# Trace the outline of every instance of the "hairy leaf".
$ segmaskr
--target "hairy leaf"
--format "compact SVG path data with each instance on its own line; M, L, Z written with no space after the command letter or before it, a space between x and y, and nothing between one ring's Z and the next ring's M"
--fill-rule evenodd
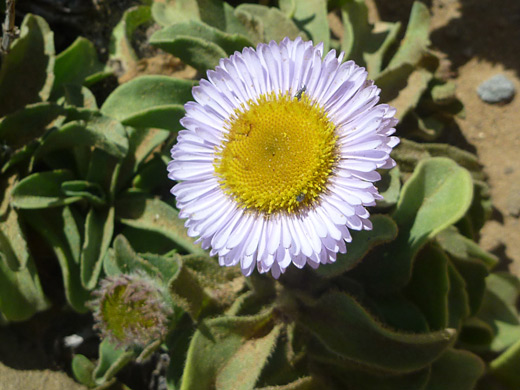
M85 289L92 290L96 286L102 265L102 261L111 242L114 229L114 207L100 209L92 208L88 212L85 224L85 238L81 254L81 282Z
M61 187L62 183L75 179L71 171L65 170L57 170L35 173L26 177L15 186L12 192L11 199L11 205L17 208L26 209L34 209L60 206L76 202L82 199L78 196L70 197L65 194Z
M191 90L195 82L164 76L141 76L120 86L110 94L101 108L102 113L115 119L126 125L138 127L155 127L178 131L181 127L178 121L184 114L183 104L187 101L192 99Z
M330 351L344 358L375 369L397 373L411 372L425 367L438 358L455 340L455 331L451 329L430 333L420 334L401 333L385 328L351 297L345 294L337 292L332 292L326 294L313 304L309 306L305 305L301 308L300 325L308 330Z
M42 235L52 248L59 262L61 270L65 291L65 295L68 302L74 310L82 313L87 311L86 303L90 298L90 293L82 287L80 276L80 254L82 241L82 227L78 222L69 207L65 207L61 209L46 209L26 211L23 214L26 220L38 233Z
M161 200L152 198L144 194L136 192L128 192L118 199L116 206L116 217L123 223L138 229L148 230L159 233L170 239L186 251L190 253L206 255L206 253L199 245L195 244L193 239L187 236L183 221L178 218L178 211Z
M8 55L3 58L2 65L0 69L0 117L20 109L29 104L48 100L54 78L53 72L55 57L53 34L45 20L39 16L27 14L21 25L19 38L14 42Z
M393 217L399 228L398 238L390 244L382 247L362 262L353 272L357 278L361 279L371 288L381 291L395 291L405 286L410 277L414 257L423 245L438 233L459 220L467 211L471 203L473 188L472 180L470 174L450 159L442 158L434 158L421 161L413 174L403 187L399 201Z
M253 388L262 368L272 351L280 330L279 326L273 326L271 318L272 314L268 313L250 317L222 317L204 321L199 327L193 338L188 352L181 390L206 390L214 384L215 388L224 389L244 390Z

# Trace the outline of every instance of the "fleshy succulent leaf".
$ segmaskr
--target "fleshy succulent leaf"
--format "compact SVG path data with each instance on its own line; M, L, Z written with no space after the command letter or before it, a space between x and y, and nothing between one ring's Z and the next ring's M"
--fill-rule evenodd
M0 311L4 319L8 321L21 321L26 320L38 312L49 308L50 304L45 296L41 286L37 271L32 258L29 258L25 267L14 271L7 264L4 253L0 252L0 284L2 287L0 290Z
M305 31L309 38L316 43L323 42L324 53L329 52L330 42L330 31L327 19L327 2L324 0L283 0L279 2L279 6L282 12L294 21L300 30Z
M8 55L3 59L0 71L0 117L20 109L29 104L47 100L50 94L54 78L53 72L55 57L53 34L45 20L39 16L28 14L23 20L20 30L20 36L13 44Z
M433 363L429 380L425 390L470 390L474 389L477 381L484 373L484 364L480 358L470 352L452 349L448 349L441 357Z
M405 290L407 297L419 307L424 314L428 321L431 330L437 330L446 328L448 324L448 292L450 288L448 270L448 259L442 250L432 245L426 245L418 254L414 262L412 277Z
M216 388L229 389L252 389L254 385L272 351L278 336L280 328L272 323L272 313L268 312L257 316L247 317L224 317L208 320L201 323L191 342L186 362L186 366L182 381L181 390L206 390L214 383ZM248 369L243 369L246 363Z
M332 292L326 294L312 305L302 307L299 322L301 326L307 329L330 351L343 358L374 369L396 373L405 373L414 371L427 366L434 361L454 342L455 332L452 328L432 333L420 334L401 333L385 328L358 303L351 297L345 294L337 292Z
M73 173L67 170L57 170L55 171L48 171L35 173L21 180L14 188L12 192L11 205L16 208L25 209L35 209L61 206L73 203L83 199L79 196L68 197L61 188L61 184L74 179Z
M430 19L429 11L426 5L418 1L415 1L412 7L408 25L402 42L398 50L388 65L389 70L399 67L401 64L406 63L413 65L417 65L421 59L430 43L429 37Z
M518 371L518 363L520 360L520 338L504 352L490 363L490 372L502 381L513 388L520 386L520 375Z
M181 248L189 253L205 255L206 253L199 245L195 244L193 239L187 236L183 223L178 217L178 211L161 200L152 198L145 194L137 192L127 192L118 198L116 206L116 216L122 223L139 229L152 231L163 235L174 242Z
M191 92L194 82L170 77L153 75L155 76L143 76L134 79L116 88L105 101L101 108L102 113L117 120L126 125L138 127L153 127L171 130L180 130L178 121L184 114L183 104L191 98Z
M373 225L373 229L369 231L352 232L353 242L346 254L338 254L336 262L325 267L320 267L315 271L320 275L326 277L333 277L338 276L356 266L371 249L382 244L393 240L397 235L397 227L395 223L391 218L384 215L373 215L371 219Z
M52 151L64 149L79 146L95 147L104 151L118 158L123 158L126 154L128 150L128 141L124 127L117 121L111 118L96 113L91 115L88 120L79 120L69 122L47 135L36 152L38 158Z
M421 161L413 174L403 187L399 201L393 217L399 228L399 233L397 239L379 251L363 261L353 272L357 278L361 278L369 287L384 291L401 289L408 282L414 257L423 245L438 233L460 219L466 212L470 206L473 193L473 186L470 174L451 160L444 158L433 158Z
M119 349L107 339L104 339L99 346L99 360L97 366L93 372L93 376L96 384L101 385L108 383L119 371L135 357L134 353L120 348Z
M73 374L76 380L82 384L89 387L95 387L96 384L93 378L93 373L95 369L95 365L85 356L80 354L73 355L71 367Z
M67 300L73 309L81 313L87 311L86 303L90 298L90 292L83 288L80 279L80 257L82 233L82 227L70 208L65 207L61 209L54 208L37 210L24 211L25 219L30 225L44 237L53 250L57 258L60 265L65 291L65 295Z
M305 32L299 30L296 24L277 8L272 8L257 4L241 4L235 9L235 14L244 25L250 26L254 33L259 38L260 42L269 42L272 40L279 42L286 37L293 39L300 35L303 38L307 38Z
M108 207L98 209L92 207L87 214L85 225L85 238L82 249L80 262L81 266L81 282L85 289L91 290L96 286L102 266L102 261L112 240L114 228L114 207Z
M54 66L54 73L55 77L52 92L53 100L59 96L63 95L65 86L70 84L75 85L82 85L90 79L99 78L104 69L104 65L98 60L96 50L93 44L87 39L79 36L71 45L57 56Z

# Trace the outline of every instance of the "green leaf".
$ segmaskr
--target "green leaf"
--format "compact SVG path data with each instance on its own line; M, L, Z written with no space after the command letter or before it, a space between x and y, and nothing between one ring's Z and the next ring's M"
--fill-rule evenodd
M268 313L250 317L222 317L204 321L199 327L193 338L189 348L182 382L181 390L207 390L213 386L219 389L232 389L241 390L252 389L264 365L272 352L281 328L272 324L272 312Z
M7 265L11 270L16 271L25 268L30 259L30 255L25 235L20 224L19 216L17 211L11 208L8 208L7 215L0 220L0 250L3 254Z
M397 227L395 223L391 218L384 215L374 215L370 218L374 229L367 231L352 232L352 242L349 247L346 254L342 254L338 253L336 262L319 268L315 272L324 277L333 277L338 276L355 267L372 248L382 244L393 240L397 235Z
M150 39L150 43L163 49L179 57L186 63L191 64L183 59L187 55L180 50L178 50L177 39L196 38L213 43L223 50L227 55L231 55L236 51L241 51L244 47L253 45L251 41L242 35L226 33L222 31L212 27L205 23L191 20L187 22L177 23L158 31L154 33ZM218 63L219 57L216 62L215 67Z
M125 156L128 150L128 141L124 127L117 121L111 118L96 113L91 115L87 121L79 120L66 123L62 127L51 132L45 137L36 153L38 158L52 151L81 146L95 147L104 151L116 157L121 158Z
M397 202L399 198L399 194L401 189L400 171L398 166L397 166L389 170L386 170L381 174L382 178L377 184L378 192L382 195L384 199L377 201L377 206L382 207L389 207L394 206Z
M165 162L163 156L156 154L153 158L145 162L132 180L132 187L146 192L153 193L160 190L165 187L164 176L164 172L167 171L167 162Z
M415 1L412 8L408 25L404 37L398 50L390 62L388 66L389 69L394 69L405 63L413 65L417 65L426 51L430 43L429 37L430 19L429 11L426 5L418 1Z
M516 307L516 303L520 294L520 281L513 275L506 273L496 273L489 275L486 279L486 289L482 305L478 313L478 317L490 325L496 335L490 347L492 351L499 352L509 347L519 339L520 335L520 319L518 311Z
M488 274L488 271L484 265L479 261L469 258L461 258L450 256L451 261L457 271L464 279L469 301L470 314L474 315L479 311L485 291L485 279Z
M283 13L290 18L292 18L297 26L308 35L309 39L313 40L315 44L322 42L324 45L323 50L326 54L330 48L330 31L327 16L327 2L324 0L279 0L279 6Z
M169 137L170 133L165 130L150 128L152 129L142 128L138 129L134 128L128 128L128 135L129 149L126 157L122 164L119 179L119 185L124 186L130 178L136 175L140 165L149 157L151 153ZM151 175L160 175L162 181L164 181L164 175L160 172L153 172L152 170Z
M466 212L471 203L473 188L472 180L470 174L450 159L442 158L433 158L420 161L414 173L404 185L393 217L399 228L398 238L390 244L380 248L375 253L364 260L357 268L353 270L353 274L371 288L381 291L395 291L401 289L409 280L414 257L423 245L430 239L446 228L459 220Z
M400 28L400 23L378 23L377 30L369 23L368 16L368 8L363 0L345 1L342 7L342 18L344 27L343 38L341 42L341 48L345 53L347 58L355 61L358 65L367 67L370 79L377 77L381 71L383 60L386 53L389 48L395 41Z
M464 279L452 264L448 262L449 289L448 300L448 327L460 330L463 321L470 315L469 298L466 288L466 284Z
M183 104L192 99L191 91L195 82L164 76L140 76L120 86L110 94L101 108L102 113L115 119L126 125L137 127L155 127L170 130L179 130L181 127L178 121L184 114Z
M182 262L190 271L192 275L196 278L198 283L204 288L207 293L219 307L227 307L234 304L239 294L245 288L245 279L240 271L237 267L221 267L216 260L207 256L193 255L182 256ZM256 291L255 298L260 298L260 294Z
M97 385L102 385L108 382L135 357L134 353L130 351L125 351L123 348L119 349L107 339L104 339L99 346L99 361L93 373L93 377Z
M404 118L407 114L417 106L421 97L427 89L429 84L433 77L432 72L426 68L422 67L417 67L408 63L403 63L396 67L388 68L376 77L375 83L381 90L381 101L389 104L398 110L395 117L400 120Z
M299 30L296 24L277 8L272 8L257 4L240 4L235 10L235 14L242 23L252 31L250 35L254 35L258 37L259 41L264 42L269 42L272 40L279 42L286 37L294 40L298 35L307 40L306 33Z
M141 25L150 22L152 18L150 6L136 6L127 9L124 13L119 23L114 28L110 39L109 50L109 60L113 63L118 63L119 65L125 72L132 68L138 62L138 57L132 45L132 37L136 29Z
M69 207L65 207L62 209L47 209L27 211L23 212L24 219L41 235L52 248L59 262L65 290L65 295L68 302L74 310L83 313L87 311L86 303L90 298L90 294L87 290L83 288L80 279L80 255L82 239L82 229Z
M178 211L161 200L149 197L148 195L136 192L129 192L118 198L116 206L116 217L123 223L132 227L144 230L148 230L162 234L173 241L180 247L189 253L206 255L206 253L199 245L195 244L193 239L187 236L183 221L178 218Z
M455 227L449 227L437 235L436 239L440 246L452 256L462 259L473 259L482 262L490 271L498 262L498 258L494 255L484 250L474 241L460 234Z
M29 258L25 267L18 270L14 271L8 266L4 253L0 252L0 312L3 318L10 321L22 321L26 320L36 313L48 309L50 305L43 292L33 260Z
M520 374L518 370L518 364L520 360L520 339L503 353L490 363L490 372L502 381L513 388L518 388L520 385Z
M475 154L468 152L452 145L440 143L426 143L422 145L426 151L433 157L448 157L470 172L474 180L485 180L486 176L482 171L482 167L478 158Z
M53 72L54 64L54 49L53 34L45 20L39 16L27 14L22 23L19 37L13 44L9 53L3 57L2 66L0 70L0 117L20 109L29 104L47 100L49 96L54 78Z
M0 141L13 149L17 149L22 147L34 139L39 138L59 115L64 113L63 108L53 103L45 102L28 105L22 110L17 111L0 119Z
M85 238L81 254L80 267L81 265L81 284L88 290L92 290L96 286L102 265L102 261L111 242L114 229L114 207L98 209L92 207L88 212L85 224Z
M433 363L429 380L425 390L473 390L478 380L484 374L484 364L480 358L469 352L461 350L449 349L438 360Z
M407 297L419 307L424 314L430 326L430 329L437 330L447 327L448 321L448 292L450 287L449 283L448 268L448 259L442 250L432 245L428 245L420 251L415 260L414 264L412 277L405 290Z
M298 324L307 329L330 351L338 356L360 364L384 371L396 373L405 373L414 371L425 367L435 360L454 342L456 335L453 328L431 333L419 334L401 333L385 328L351 297L345 294L337 292L332 292L324 295L313 304L302 306Z
M433 236L462 217L470 204L472 195L472 184L470 174L451 160L446 158L433 158L420 162L412 176L403 187L402 194L394 214L394 218L399 227L409 228L411 236L409 240L412 244L413 250L417 250L426 239Z
M116 194L116 186L119 175L121 164L121 160L111 155L100 149L94 149L90 154L88 163L89 163L86 176L87 181L98 184L106 195L109 204L113 204L114 198Z
M225 57L237 50L242 50L243 47L252 45L248 39L240 35L235 34L233 35L225 33L201 22L195 21L181 23L177 23L156 32L151 36L150 43L159 48L178 57L185 63L194 67L200 72L204 72L209 69L215 68L218 64L220 59Z
M72 359L72 371L75 379L80 383L88 387L95 387L96 384L93 378L93 373L95 366L86 356L79 354L75 354Z
M258 35L253 26L241 22L237 16L233 7L226 2L219 0L199 0L195 1L191 0L167 0L164 2L154 2L152 6L152 14L155 20L164 27L189 21L200 21L209 25L219 30L232 34L240 34L248 38L255 44L260 42Z
M149 264L159 271L159 275L163 281L169 281L176 273L178 269L179 263L175 261L172 257L164 256L157 255L149 253L141 253L140 256L142 258Z
M175 23L184 22L190 20L200 20L198 1L188 0L167 0L163 2L154 1L151 9L154 20L159 24L163 26L169 26Z
M63 86L63 98L58 99L58 104L61 104L68 108L72 107L79 108L84 108L88 110L97 111L98 108L95 96L89 89L83 86L79 85L72 85L68 84Z
M382 322L397 330L405 331L413 333L426 333L429 329L427 321L424 315L414 303L407 299L400 293L394 294L387 294L374 297L371 297L371 303L374 304L377 310L376 312L382 320Z
M113 244L115 261L119 270L123 273L130 274L130 273L141 272L145 273L153 277L157 277L159 274L159 269L144 260L144 259L137 255L124 236L118 235L115 239Z
M470 317L464 321L459 337L459 341L464 345L470 345L472 349L483 350L487 350L492 342L495 336L494 330L490 325L476 317ZM516 337L512 342L517 339Z
M169 281L168 288L175 305L181 308L188 313L195 323L202 317L211 312L216 303L208 293L202 284L196 274L186 267L180 256L176 255L173 259L176 265L176 271Z
M69 181L74 179L74 175L69 170L58 170L36 173L25 178L14 187L11 197L11 206L23 209L35 209L60 206L76 202L82 199L80 196L68 197L61 188L62 183Z
M383 374L376 371L367 371L346 362L342 365L339 360L333 361L329 360L334 358L329 358L328 361L324 359L322 364L318 365L319 372L326 375L330 379L334 379L339 389L372 390L414 390L423 389L427 382L430 374L430 367L428 366L420 370L405 374L395 375ZM324 388L331 388L329 385ZM327 364L326 367L323 363Z
M160 233L153 231L136 228L127 225L122 227L121 233L126 237L136 252L141 253L147 253L163 255L169 253L175 246L175 244L172 240Z
M62 183L61 188L67 196L79 196L89 201L94 205L98 206L102 206L106 204L105 194L103 190L99 184L83 180L73 180Z
M63 94L65 85L69 84L76 85L82 85L91 76L97 73L103 72L104 66L98 59L96 49L92 43L87 39L79 36L71 45L57 56L54 66L54 73L55 77L52 92L53 99L55 99Z

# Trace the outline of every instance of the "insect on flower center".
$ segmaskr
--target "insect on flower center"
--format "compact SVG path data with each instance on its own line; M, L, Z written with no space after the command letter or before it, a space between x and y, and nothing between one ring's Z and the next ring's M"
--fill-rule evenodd
M262 95L255 101L251 100L237 110L227 123L228 132L224 141L217 151L215 161L215 167L221 186L227 194L231 195L241 206L268 214L281 212L295 213L316 203L325 189L336 160L336 142L335 127L321 107L301 90L294 94L287 93Z

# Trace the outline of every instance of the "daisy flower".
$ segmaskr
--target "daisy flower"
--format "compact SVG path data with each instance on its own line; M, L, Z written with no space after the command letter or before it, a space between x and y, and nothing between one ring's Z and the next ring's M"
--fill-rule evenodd
M368 230L372 227L366 206L372 206L381 197L373 183L381 178L376 169L390 169L396 164L388 155L399 140L391 135L395 132L395 109L385 104L378 104L380 90L367 77L367 72L352 61L342 62L344 53L337 56L334 49L323 57L323 45L297 39L285 39L280 43L259 44L256 49L247 48L221 61L193 90L194 101L185 104L186 114L181 123L185 129L179 132L178 139L171 152L172 160L168 166L169 178L178 182L172 190L189 235L198 239L204 249L211 248L210 255L218 255L219 263L224 266L240 265L244 275L249 276L256 267L260 273L271 272L276 279L292 264L299 268L308 264L312 267L334 262L338 252L345 253L351 238L350 230Z

